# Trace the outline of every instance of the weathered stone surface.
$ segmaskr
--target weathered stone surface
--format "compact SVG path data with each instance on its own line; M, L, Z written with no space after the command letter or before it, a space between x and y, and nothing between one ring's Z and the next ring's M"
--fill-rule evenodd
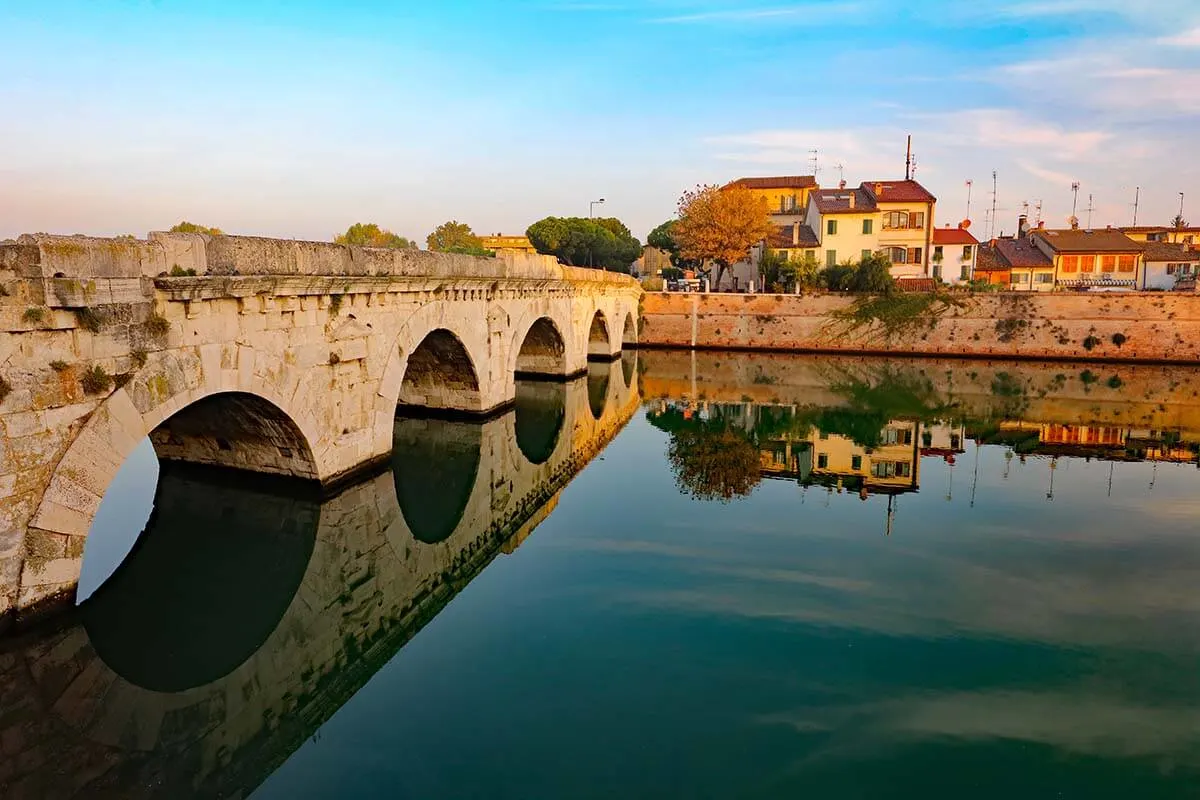
M146 241L36 235L0 247L0 269L12 270L10 295L0 297L0 376L10 387L0 406L0 530L57 534L77 550L107 487L129 453L149 434L160 457L331 481L389 453L396 404L416 404L482 415L513 402L517 371L557 376L582 373L589 355L608 358L622 350L620 332L636 315L641 289L628 276L563 267L549 257L517 255L491 259L413 251L375 250L320 243L190 234L154 234ZM74 577L53 560L21 571L33 584L0 586L7 607L22 607L69 591ZM43 309L40 322L25 318L33 303Z

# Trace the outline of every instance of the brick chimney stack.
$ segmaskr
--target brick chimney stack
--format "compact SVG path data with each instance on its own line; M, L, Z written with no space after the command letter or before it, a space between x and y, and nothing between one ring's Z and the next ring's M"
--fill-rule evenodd
M852 210L856 208L856 193L852 191L848 196L848 207Z

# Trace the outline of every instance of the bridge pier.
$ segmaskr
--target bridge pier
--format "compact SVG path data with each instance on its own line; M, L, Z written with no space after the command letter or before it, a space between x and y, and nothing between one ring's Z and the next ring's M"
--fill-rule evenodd
M109 240L29 235L0 247L0 428L0 619L33 614L40 608L72 600L83 546L106 488L130 452L149 435L160 458L271 473L331 485L392 453L395 410L405 406L441 413L487 416L514 403L517 375L563 379L586 372L589 359L617 357L636 318L640 287L625 275L563 267L547 257L514 255L491 259L302 242L190 234L152 234L148 240Z

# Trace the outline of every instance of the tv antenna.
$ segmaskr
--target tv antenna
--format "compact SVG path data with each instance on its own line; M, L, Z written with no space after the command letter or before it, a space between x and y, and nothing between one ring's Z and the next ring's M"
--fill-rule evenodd
M993 188L991 193L992 197L992 205L990 222L989 227L989 239L994 238L996 221L997 201L998 193L997 174L996 170L992 170L993 184Z
M818 149L813 149L808 152L810 152L810 158L812 174L814 178L815 178L819 170L818 163Z
M1085 210L1088 214L1088 219L1087 230L1092 231L1092 215L1095 209L1093 201L1093 196L1090 192L1088 196L1089 205Z
M1073 193L1072 217L1077 218L1077 206L1078 194L1080 187L1080 183L1076 181L1071 183L1071 189Z
M1040 225L1042 218L1042 201L1038 199L1034 201L1034 227L1038 227Z
M1140 200L1140 186L1135 188L1135 200L1133 204L1133 219L1132 224L1135 228L1137 225L1137 219Z
M971 213L971 198L973 182L971 179L967 179L966 182L967 195L966 210L966 214L965 219L970 219Z
M844 172L845 168L844 163L839 162L835 167L839 173L839 186L844 185Z

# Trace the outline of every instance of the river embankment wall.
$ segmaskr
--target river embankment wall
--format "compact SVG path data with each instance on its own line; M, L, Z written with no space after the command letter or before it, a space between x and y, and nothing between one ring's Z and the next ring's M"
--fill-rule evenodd
M901 294L886 298L830 293L798 295L764 294L648 293L643 297L639 347L751 350L786 352L1056 360L1200 363L1200 295L1163 293L1113 293L1079 294L994 293L933 295Z

